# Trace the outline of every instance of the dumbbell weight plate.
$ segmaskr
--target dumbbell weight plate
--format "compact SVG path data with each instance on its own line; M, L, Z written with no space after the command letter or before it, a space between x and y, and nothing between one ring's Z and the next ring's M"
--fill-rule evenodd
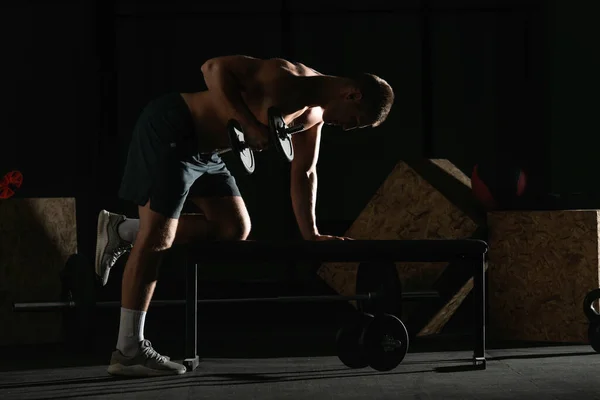
M235 159L240 161L243 168L247 174L252 174L255 170L255 159L252 150L247 146L242 128L236 120L230 120L228 126L228 132L232 150L236 158Z
M583 303L584 312L586 316L590 322L596 321L600 321L600 315L593 307L593 303L600 299L600 287L589 292L586 296Z
M390 371L397 367L404 359L408 351L409 341L407 329L400 319L390 314L380 314L373 319L364 330L360 342L364 350L370 366L377 371Z
M367 367L369 362L360 344L360 340L364 329L373 319L374 315L363 313L357 313L348 324L339 329L336 336L336 349L338 357L343 364L350 368L358 369Z
M278 152L290 163L294 157L294 150L291 137L291 134L286 133L287 127L279 111L272 106L268 111L270 139L273 144L277 149Z

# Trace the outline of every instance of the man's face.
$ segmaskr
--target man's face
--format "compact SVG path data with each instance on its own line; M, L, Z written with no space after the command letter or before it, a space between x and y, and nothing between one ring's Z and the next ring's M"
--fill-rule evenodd
M330 102L324 110L323 115L323 122L328 125L339 126L345 131L369 126L369 124L365 123L365 117L360 107L360 92L352 91L348 91Z

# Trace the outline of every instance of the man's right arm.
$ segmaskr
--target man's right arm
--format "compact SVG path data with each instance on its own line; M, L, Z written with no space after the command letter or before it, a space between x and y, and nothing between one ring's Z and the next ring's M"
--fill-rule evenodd
M253 57L238 55L232 56L225 56L213 58L205 62L201 68L207 87L219 104L219 108L223 116L228 119L235 119L243 126L250 126L258 123L257 119L248 108L242 97L242 93L247 85L253 80L264 61Z

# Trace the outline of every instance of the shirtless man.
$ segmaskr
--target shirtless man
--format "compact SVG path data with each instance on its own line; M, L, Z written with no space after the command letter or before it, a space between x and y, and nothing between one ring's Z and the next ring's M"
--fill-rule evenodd
M301 234L305 240L341 240L345 239L319 234L315 216L317 177L316 169L322 126L326 124L340 126L345 130L378 126L386 119L394 100L393 90L385 81L371 74L363 74L350 78L322 74L304 65L280 59L263 60L247 56L235 55L209 59L201 68L208 90L194 93L173 93L150 102L140 116L133 133L119 196L139 205L139 219L129 219L122 215L101 211L98 221L96 260L96 271L105 285L111 268L123 253L130 251L122 278L121 315L118 340L108 368L109 374L129 376L154 376L186 373L185 367L156 352L144 337L144 320L155 288L161 256L175 243L184 243L194 240L245 240L250 232L250 218L235 181L216 151L230 147L226 125L231 118L237 120L243 128L246 140L252 149L260 151L266 148L269 141L267 111L272 105L280 109L287 125L302 124L305 131L292 135L295 157L291 164L291 196L293 209ZM203 212L198 215L180 215L184 203L188 198Z

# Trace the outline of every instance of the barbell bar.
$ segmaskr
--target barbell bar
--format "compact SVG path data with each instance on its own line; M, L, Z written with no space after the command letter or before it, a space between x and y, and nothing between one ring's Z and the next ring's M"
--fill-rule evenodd
M198 299L197 304L219 304L242 303L281 303L314 302L334 302L357 301L367 301L375 299L379 296L377 292L351 296L333 295L307 296L289 296L257 298L231 298L209 299ZM13 311L18 312L43 312L75 308L77 308L77 303L74 301L58 301L54 302L25 302L13 303ZM402 300L408 301L412 300L431 299L435 299L439 298L439 293L435 291L425 291L423 292L410 292L402 294ZM185 300L156 300L151 302L150 307L180 306L186 304ZM101 301L94 304L96 308L117 308L121 306L120 301Z

